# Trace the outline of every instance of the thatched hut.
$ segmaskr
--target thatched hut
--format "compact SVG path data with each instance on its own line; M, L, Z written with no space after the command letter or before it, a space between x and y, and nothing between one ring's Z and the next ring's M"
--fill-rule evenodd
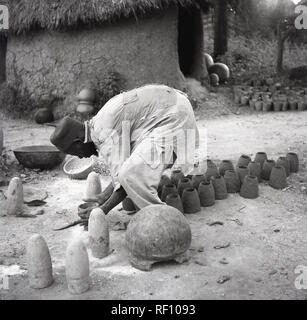
M62 101L73 96L83 87L103 79L114 71L125 79L125 88L127 89L147 83L164 83L182 89L185 84L185 76L201 80L205 73L202 59L203 33L200 4L206 0L41 0L9 0L10 16L10 27L6 50L6 78L9 83L17 83L27 90L31 96L44 100Z

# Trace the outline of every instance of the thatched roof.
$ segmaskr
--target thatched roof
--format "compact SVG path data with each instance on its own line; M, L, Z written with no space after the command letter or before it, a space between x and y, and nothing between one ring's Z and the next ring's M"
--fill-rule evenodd
M207 2L207 0L6 0L1 2L8 2L10 17L10 32L17 34L22 34L34 29L56 30L61 29L70 29L82 25L91 26L101 24L105 22L113 22L118 19L132 16L139 17L153 10L163 10L173 5L189 6L192 5L201 5Z

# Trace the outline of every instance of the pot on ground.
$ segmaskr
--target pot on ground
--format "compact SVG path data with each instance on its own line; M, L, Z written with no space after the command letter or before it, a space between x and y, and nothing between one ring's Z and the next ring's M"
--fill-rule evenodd
M259 194L259 189L258 178L255 176L246 176L242 185L240 193L241 197L248 199L254 199L258 198Z
M249 166L247 165L251 162L251 158L247 155L241 155L241 156L238 161L237 166L237 167L244 166Z
M179 182L183 177L184 179L184 175L181 170L177 169L179 170L174 170L171 175L171 182L177 187Z
M193 214L201 211L200 201L198 193L196 189L192 188L186 188L183 193L182 200L184 212L186 214Z
M213 185L211 181L204 181L202 182L201 182L198 190L201 206L202 207L209 207L214 205L215 203L215 191Z
M270 186L274 188L275 189L279 189L279 190L283 189L287 187L287 180L286 171L284 167L282 166L277 166L273 167L270 177L270 183L269 181Z
M270 177L273 167L275 167L276 164L274 160L266 160L264 163L263 168L261 174L261 178L264 180L269 181L270 179Z
M249 171L247 166L241 166L237 168L237 172L240 182L241 186L243 183L246 175L247 176L249 173Z
M180 196L179 197L178 193L172 193L174 194L169 194L166 199L166 203L167 205L175 208L181 212L184 213L183 206Z
M164 186L162 191L161 200L163 202L165 202L168 195L171 194L177 193L177 189L175 185L173 184L169 184Z
M229 170L234 170L234 166L232 162L233 161L227 160L223 160L220 165L219 170L219 174L222 176L224 176L226 171Z
M241 185L240 180L237 174L234 170L227 170L224 177L226 185L227 191L229 193L237 193L240 191L240 187Z
M183 194L183 193L185 189L190 188L192 187L192 183L190 179L188 178L184 178L182 179L181 179L178 185L178 194L179 194L181 198Z
M217 177L213 177L212 180L211 179L215 192L215 199L218 200L223 200L227 199L228 195L227 189L224 177L222 176L215 176Z
M248 171L250 176L256 176L258 180L259 184L262 181L261 176L261 172L262 172L260 163L258 162L250 162L248 166Z
M290 172L295 173L297 173L299 169L299 162L298 155L295 153L288 153L286 157L288 160L290 164Z
M285 169L287 177L291 176L290 175L290 165L289 160L285 157L282 157L278 158L278 159L276 163L277 166L283 166Z

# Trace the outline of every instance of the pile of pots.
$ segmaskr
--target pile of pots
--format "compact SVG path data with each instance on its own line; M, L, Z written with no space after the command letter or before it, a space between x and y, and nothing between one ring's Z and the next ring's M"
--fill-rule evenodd
M279 112L280 111L307 111L307 88L298 88L282 87L278 84L276 84L272 86L265 85L261 86L238 86L234 87L234 98L236 103L242 106L249 106L253 110L266 112L273 111Z

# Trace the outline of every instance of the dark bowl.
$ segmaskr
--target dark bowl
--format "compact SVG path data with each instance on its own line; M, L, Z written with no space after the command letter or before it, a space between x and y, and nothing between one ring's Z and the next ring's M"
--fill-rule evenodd
M27 146L15 149L14 152L15 156L20 164L27 168L34 169L51 169L57 166L62 163L66 155L58 150L58 149L52 146L44 145L39 145L35 146Z

